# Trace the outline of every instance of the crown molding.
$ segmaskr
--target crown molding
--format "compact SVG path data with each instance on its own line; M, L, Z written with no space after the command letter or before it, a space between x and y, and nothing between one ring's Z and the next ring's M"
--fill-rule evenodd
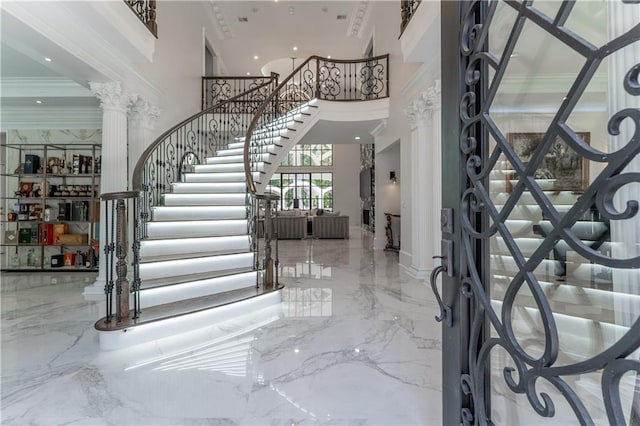
M36 98L59 97L94 97L90 90L80 85L73 80L62 77L7 77L0 79L0 86L2 90L1 95L4 98L13 98L32 97Z
M362 0L355 5L351 13L351 17L347 29L347 37L355 37L362 38L362 31L365 27L371 13L368 0Z
M84 107L80 108L76 107L3 107L0 116L1 130L18 129L89 129L102 128L102 110L98 107L88 108Z

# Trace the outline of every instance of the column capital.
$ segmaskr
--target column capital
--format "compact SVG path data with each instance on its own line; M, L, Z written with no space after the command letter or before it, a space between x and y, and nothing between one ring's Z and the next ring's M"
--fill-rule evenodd
M440 80L436 80L433 86L422 92L404 111L409 121L411 128L415 128L422 121L427 119L434 110L439 110L441 107L441 89Z
M104 83L90 82L89 85L91 90L101 102L101 106L103 110L113 110L126 113L127 107L136 96L128 93L123 89L121 83L117 81Z
M159 108L149 101L139 96L130 104L130 118L142 127L151 130L155 128L155 123L161 112Z

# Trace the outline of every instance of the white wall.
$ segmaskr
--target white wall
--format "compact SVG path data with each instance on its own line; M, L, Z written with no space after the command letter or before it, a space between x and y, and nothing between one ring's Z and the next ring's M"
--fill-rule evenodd
M376 154L376 163L375 168L376 178L376 226L374 244L374 249L383 249L387 243L385 225L386 227L386 217L384 213L401 214L401 190L403 183L401 176L401 145L398 140L383 151ZM395 171L398 179L397 183L390 182L389 175L389 171ZM403 232L401 243L403 247L406 244ZM404 216L400 220L405 221Z
M137 67L156 86L162 90L160 105L161 113L155 127L156 136L201 110L201 80L204 65L204 45L203 30L214 50L216 50L213 21L210 17L210 6L208 2L177 1L159 1L157 5L157 12L159 33L152 64L142 64Z
M351 143L349 144L334 144L334 211L340 211L344 215L348 215L350 218L349 222L351 226L360 225L362 220L360 206L359 184L360 160L360 145Z

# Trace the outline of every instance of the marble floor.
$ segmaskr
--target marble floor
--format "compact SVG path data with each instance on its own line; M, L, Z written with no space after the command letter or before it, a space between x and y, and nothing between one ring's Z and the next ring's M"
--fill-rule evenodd
M373 250L371 234L352 227L350 240L322 240L284 241L280 242L281 280L286 286L281 304L255 313L248 318L232 320L184 335L140 345L127 350L101 352L93 322L103 314L102 300L85 300L81 294L84 286L93 281L95 274L3 274L1 278L1 421L9 425L441 425L441 326L435 323L436 306L426 285L401 272L396 253Z

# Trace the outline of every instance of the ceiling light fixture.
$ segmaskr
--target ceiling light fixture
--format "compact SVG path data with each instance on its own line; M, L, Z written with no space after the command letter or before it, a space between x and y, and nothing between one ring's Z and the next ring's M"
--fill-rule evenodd
M50 57L46 57L43 59L47 62L51 62L53 61Z
M36 100L37 105L38 104L42 104L42 101L40 100Z
M353 139L358 140L360 140L360 138L361 137L357 136Z
M331 59L331 55L328 55L327 58L330 59Z
M298 49L298 47L297 46L293 46L292 50L293 49L295 51L299 50Z
M253 59L256 60L260 59L259 58L259 56L258 55L254 55Z
M248 76L252 74L249 72L246 73L247 77Z

